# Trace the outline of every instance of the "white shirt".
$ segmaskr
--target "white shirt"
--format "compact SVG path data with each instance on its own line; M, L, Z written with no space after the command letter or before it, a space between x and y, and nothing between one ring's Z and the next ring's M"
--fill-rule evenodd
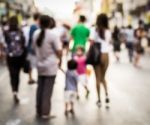
M126 29L125 31L126 41L129 42L134 43L135 42L134 31L133 29Z
M105 40L104 40L100 38L98 33L97 33L95 28L91 30L90 39L91 40L95 42L97 42L101 43L101 51L100 49L101 53L109 53L110 49L110 44L109 44L111 40L111 32L108 30L105 31Z
M30 26L24 26L22 29L23 35L24 33L25 41L26 41L25 46L27 46L29 41L29 38Z
M59 37L54 34L52 30L48 29L45 30L45 36L43 40L43 43L41 47L38 47L36 43L37 39L38 38L41 31L39 28L38 30L36 30L33 36L33 48L35 49L37 61L38 74L44 76L51 76L56 75L58 68L58 60L56 55L56 51L57 51L62 49L61 43Z

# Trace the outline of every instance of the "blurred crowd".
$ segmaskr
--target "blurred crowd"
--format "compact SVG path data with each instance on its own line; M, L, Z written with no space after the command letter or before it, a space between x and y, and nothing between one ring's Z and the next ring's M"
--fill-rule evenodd
M12 90L14 100L15 104L19 104L20 100L18 95L20 82L20 73L22 69L26 74L29 74L29 79L28 83L31 85L37 82L36 107L36 113L38 117L45 119L52 118L51 112L51 99L56 78L58 70L61 70L65 75L65 86L64 90L65 98L65 114L67 117L69 113L74 115L74 101L80 99L78 88L78 84L80 84L84 87L86 91L85 96L88 99L90 93L90 89L88 83L88 76L92 71L86 67L90 64L93 68L95 73L96 81L97 100L96 105L101 108L101 84L105 90L105 100L106 104L110 104L109 94L107 84L105 77L110 62L109 55L112 52L110 48L113 47L114 56L117 62L120 62L120 53L122 49L122 45L125 45L128 53L129 61L131 63L137 68L141 68L140 62L141 56L145 53L145 49L143 45L143 40L146 39L148 44L146 45L150 46L150 24L146 25L143 20L139 20L138 27L132 27L132 25L125 27L119 27L116 25L113 30L109 28L109 19L106 14L100 14L98 15L94 25L92 23L90 28L85 25L87 21L86 17L84 15L80 15L77 24L74 26L72 26L67 23L62 23L58 26L57 21L52 17L38 13L33 14L33 22L29 24L28 22L28 18L25 18L20 25L19 25L17 16L12 16L7 20L2 22L0 26L0 64L3 65L6 63L9 72L10 78L10 83ZM38 81L33 80L32 72L33 68L36 68L38 73ZM65 69L62 68L62 58L65 57L66 61L67 68Z

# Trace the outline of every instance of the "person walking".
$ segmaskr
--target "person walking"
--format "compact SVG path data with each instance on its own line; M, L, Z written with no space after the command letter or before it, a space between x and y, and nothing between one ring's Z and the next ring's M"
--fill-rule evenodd
M120 35L120 31L118 27L116 25L114 28L113 34L112 32L113 46L114 54L117 61L118 63L120 60L120 55L121 47L120 49L121 44L119 36Z
M134 30L130 24L125 31L126 36L125 40L126 38L126 47L128 51L128 54L130 63L134 62L133 61L134 53L134 47L136 40L135 39L135 35Z
M142 39L146 36L146 32L144 28L144 23L141 19L139 22L139 26L135 31L135 37L137 41L135 44L135 51L134 66L137 68L141 68L141 66L139 66L139 62L141 58L141 57L144 53L144 47L142 47Z
M78 46L82 46L84 49L85 52L86 44L87 42L90 34L90 30L83 24L86 22L86 17L82 15L79 17L79 21L77 25L73 28L72 28L71 32L71 36L74 42L72 50L72 54L74 55Z
M67 64L67 68L68 68L66 73L65 74L66 77L65 82L65 115L68 116L68 113L72 113L70 114L74 115L74 103L76 99L77 95L77 89L78 79L78 75L76 70L77 68L77 64L75 60L71 59L72 60L69 60Z
M36 110L37 116L41 117L39 118L47 119L52 118L52 116L50 112L51 110L51 99L53 91L55 80L58 68L59 67L61 63L61 59L62 49L61 42L59 38L60 37L55 36L55 35L51 29L49 29L50 23L50 17L46 15L42 15L40 18L40 29L39 29L34 33L33 40L33 48L34 48L37 60L38 78L37 96L36 99ZM58 62L58 58L59 60L59 65Z
M64 23L61 27L61 40L63 45L63 49L66 53L66 57L68 55L69 49L70 33L69 35L70 29L71 29L69 25Z
M18 94L19 90L20 78L20 72L22 67L23 67L26 55L25 54L25 39L23 35L23 33L20 29L18 25L18 21L16 16L14 16L9 19L9 30L4 32L5 39L6 59L9 72L10 76L10 81L13 94L14 100L14 102L18 104L19 102Z
M35 53L32 47L33 40L33 36L34 32L38 29L39 25L39 20L40 14L39 13L35 13L33 16L34 23L30 26L29 33L29 38L27 39L29 39L27 47L28 52L27 59L28 59L30 63L29 76L29 82L28 83L30 84L34 84L36 81L33 79L32 74L33 65L35 61L35 57L34 59L35 55Z
M84 96L88 99L90 91L89 92L88 85L88 81L86 73L86 55L84 53L84 48L79 46L77 48L76 54L74 58L74 59L77 63L77 71L79 78L79 82L84 88L86 92L86 96ZM79 95L77 95L78 97L79 99Z
M100 62L99 64L95 65L94 64L94 69L96 77L96 86L98 99L97 104L100 108L101 104L101 85L103 85L105 90L106 100L104 101L108 104L110 100L109 99L108 91L107 82L105 78L107 69L108 69L109 61L109 43L111 39L111 32L109 30L109 26L108 26L109 24L107 15L103 14L99 14L101 15L98 15L96 22L96 26L92 33L91 32L90 40L93 44L95 42L100 44L101 46L99 52L100 50L100 54L101 53L99 58Z

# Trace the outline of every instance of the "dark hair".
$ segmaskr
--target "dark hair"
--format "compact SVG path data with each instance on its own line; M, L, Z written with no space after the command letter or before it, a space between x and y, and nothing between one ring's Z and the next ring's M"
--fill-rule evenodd
M86 22L87 19L86 18L84 15L80 15L79 20L79 21L83 23Z
M83 53L85 50L83 46L77 46L76 48L76 52L79 48Z
M36 42L37 46L40 47L42 46L43 40L45 36L45 29L48 28L49 28L50 22L50 17L46 15L42 15L40 18L40 25L41 31L38 38Z
M105 30L109 28L108 24L109 26L108 22L108 18L106 14L102 14L98 15L96 22L97 30L97 31L99 35L99 37L102 37L100 38L105 39Z
M132 26L130 25L128 25L128 29L132 29Z
M119 28L116 26L115 26L112 34L112 38L115 40L119 40L118 39L119 36L118 36L120 32Z
M17 16L13 16L9 18L9 30L12 31L18 31L19 29L18 19Z
M119 32L119 29L116 25L114 28L114 32Z
M33 16L33 18L35 21L39 19L40 17L40 13L34 13Z
M138 24L141 25L145 24L144 23L143 20L139 20Z
M77 68L77 62L73 59L72 59L68 61L67 66L69 70L76 70Z
M50 29L52 29L56 27L56 23L54 18L52 17L50 17L50 27L49 25Z

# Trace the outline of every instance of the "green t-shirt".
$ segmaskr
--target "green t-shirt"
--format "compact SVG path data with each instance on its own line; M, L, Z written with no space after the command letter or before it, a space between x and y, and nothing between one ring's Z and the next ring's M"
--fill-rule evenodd
M90 30L87 28L82 24L77 24L71 31L71 36L73 37L74 43L72 50L72 52L75 52L77 47L80 46L82 46L85 50L86 43L90 34Z

